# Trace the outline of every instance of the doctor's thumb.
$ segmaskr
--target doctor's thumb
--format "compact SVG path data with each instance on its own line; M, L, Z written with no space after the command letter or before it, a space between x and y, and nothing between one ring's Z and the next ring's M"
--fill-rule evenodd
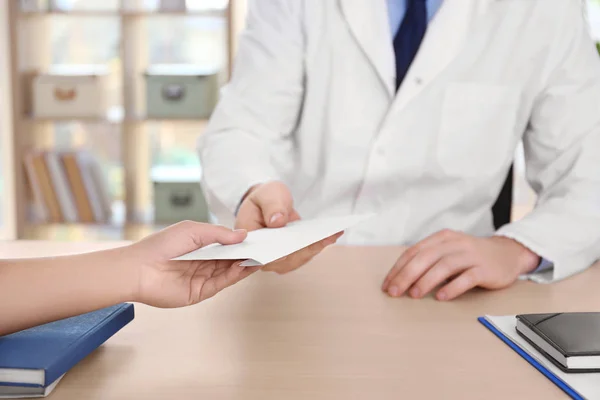
M289 213L284 209L278 209L270 211L263 211L263 217L267 227L272 228L276 228L285 226L289 221Z
M261 209L263 216L264 221L267 227L272 228L277 228L285 226L289 222L291 209L283 202L278 201L274 200L269 200L271 201L266 201L261 205Z
M265 226L269 228L277 228L285 226L290 222L294 212L293 198L289 190L286 185L280 182L271 182L258 189L253 197L253 201L257 205L261 212Z

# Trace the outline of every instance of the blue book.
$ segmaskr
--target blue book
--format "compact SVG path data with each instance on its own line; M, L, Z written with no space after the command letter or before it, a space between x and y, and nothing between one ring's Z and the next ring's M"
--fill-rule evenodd
M25 395L30 394L42 396L47 394L64 374L126 325L134 319L134 308L132 304L121 304L96 311L46 324L9 335L0 338L0 396L13 395Z

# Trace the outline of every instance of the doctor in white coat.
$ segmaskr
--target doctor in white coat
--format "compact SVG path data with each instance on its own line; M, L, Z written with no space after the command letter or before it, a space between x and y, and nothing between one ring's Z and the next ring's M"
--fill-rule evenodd
M383 290L395 297L406 293L417 299L435 290L437 300L450 300L476 286L492 289L506 287L523 275L539 282L551 282L582 271L600 258L600 60L588 33L582 0L251 0L246 30L241 36L234 73L199 145L204 171L203 185L212 209L223 223L250 229L282 226L294 219L376 212L376 217L346 232L341 240L352 245L410 245L383 281ZM539 197L534 212L495 231L491 211L521 139L525 148L527 178ZM270 269L284 273L297 268L338 237L333 237L274 264Z

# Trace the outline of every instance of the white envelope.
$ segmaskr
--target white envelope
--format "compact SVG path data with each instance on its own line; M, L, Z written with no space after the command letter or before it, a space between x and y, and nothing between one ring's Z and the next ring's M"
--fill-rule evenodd
M245 241L238 244L230 245L212 244L176 258L173 260L247 260L241 265L246 266L257 266L264 265L288 255L357 224L371 217L373 213L366 215L360 215L324 218L296 221L282 228L265 229L249 232Z

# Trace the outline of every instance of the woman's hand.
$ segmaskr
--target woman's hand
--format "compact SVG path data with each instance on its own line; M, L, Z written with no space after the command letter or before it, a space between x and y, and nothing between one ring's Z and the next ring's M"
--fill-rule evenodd
M137 286L134 290L134 300L156 307L171 308L191 305L210 298L222 290L245 278L261 267L248 268L240 266L242 261L230 260L190 261L172 261L172 259L213 243L234 244L242 242L248 236L245 230L232 231L225 227L188 221L184 221L165 229L130 246L132 261L136 266Z
M174 258L212 243L233 244L241 242L246 238L246 231L232 231L223 227L186 221L172 226L132 245L97 252L55 257L12 260L0 260L0 336L45 323L95 310L122 302L141 302L152 306L168 308L191 305L211 297L220 291L248 276L259 268L242 268L239 261L170 261Z

